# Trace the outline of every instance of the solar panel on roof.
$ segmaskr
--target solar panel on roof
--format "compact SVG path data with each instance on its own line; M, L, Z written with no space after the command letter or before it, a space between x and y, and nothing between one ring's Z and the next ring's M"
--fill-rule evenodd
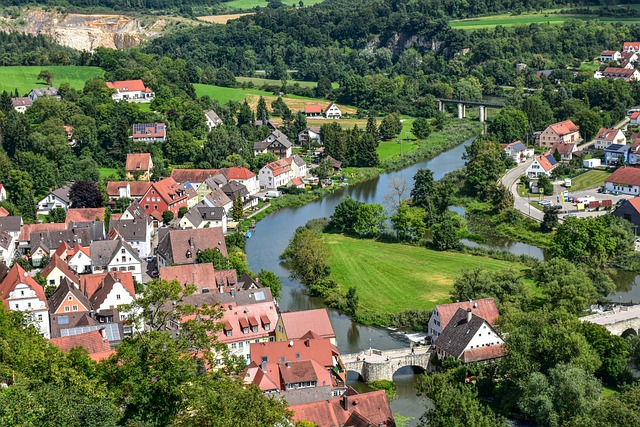
M61 337L73 336L84 333L95 331L104 328L106 337L110 341L121 341L122 339L118 325L114 323L106 324L90 326L70 328L60 330Z

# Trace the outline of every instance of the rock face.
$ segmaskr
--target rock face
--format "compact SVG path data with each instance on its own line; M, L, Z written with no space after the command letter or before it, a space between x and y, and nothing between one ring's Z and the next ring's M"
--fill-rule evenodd
M27 23L23 26L16 29L21 32L35 35L42 34L50 36L56 43L80 50L91 51L98 47L105 47L117 49L125 49L139 45L146 35L137 19L120 15L100 15L66 14L38 11L28 11L24 19Z

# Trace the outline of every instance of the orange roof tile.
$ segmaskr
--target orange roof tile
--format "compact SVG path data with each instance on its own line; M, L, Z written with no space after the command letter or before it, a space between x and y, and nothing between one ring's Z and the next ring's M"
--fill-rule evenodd
M44 278L48 278L49 274L53 272L56 267L59 270L70 280L78 286L79 284L79 279L76 275L70 268L67 263L63 261L57 253L53 255L50 261L45 267L42 271L41 274Z
M66 223L43 223L41 224L24 224L21 228L19 240L22 241L30 241L31 233L41 233L51 231L62 231L66 230Z
M99 330L98 330L88 332L74 335L56 338L52 338L50 342L61 350L68 353L73 347L83 347L91 354L112 351L108 340L104 338Z
M8 310L9 304L8 300L9 295L15 288L18 284L23 283L25 284L35 291L36 295L40 300L45 302L45 307L47 307L47 300L43 289L17 262L9 271L3 280L0 284L0 299L2 299Z
M215 176L219 174L221 170L215 169L173 169L171 173L171 177L177 182L183 184L188 182L191 183L200 183L204 182L207 178Z
M195 285L200 292L204 288L215 288L215 281L213 264L207 263L205 264L191 264L162 267L159 271L160 279L169 281L176 280L182 285L191 284Z
M252 361L260 365L263 357L267 357L267 362L276 362L302 360L314 360L323 366L328 367L333 367L333 355L340 355L337 347L331 343L329 339L310 339L306 340L298 340L260 343L251 343L251 348L250 352ZM290 345L292 341L293 345Z
M616 184L629 185L640 186L640 169L626 166L618 169L615 172L605 179L605 182L610 182Z
M248 169L243 167L232 167L227 169L223 169L224 172L228 180L245 180L250 179L256 177L254 173Z
M319 114L322 113L322 107L319 105L305 105L305 113L315 113Z
M290 340L300 339L305 334L309 331L313 331L323 338L335 338L335 333L326 309L309 310L294 312L286 312L281 314L282 319L287 337Z
M118 81L106 82L107 87L111 89L115 89L119 92L131 92L136 91L151 92L151 90L145 87L143 81L138 79L139 80L132 80Z
M70 208L67 212L65 222L67 225L71 222L84 222L103 221L105 213L105 208Z
M459 302L447 304L438 305L435 309L439 315L441 324L444 330L451 319L456 313L459 308L466 310L471 308L473 314L480 317L489 323L491 326L495 326L495 320L499 317L499 313L493 298L486 298L476 300Z
M128 153L126 159L126 165L125 167L126 171L148 171L152 162L150 153Z
M575 125L570 119L565 121L561 122L550 125L553 131L559 136L561 136L577 132L579 132L579 126Z
M130 272L109 272L107 273L85 274L80 276L80 288L87 298L92 298L95 293L101 286L107 275L110 275L121 282L123 286L132 296L136 296L132 273Z

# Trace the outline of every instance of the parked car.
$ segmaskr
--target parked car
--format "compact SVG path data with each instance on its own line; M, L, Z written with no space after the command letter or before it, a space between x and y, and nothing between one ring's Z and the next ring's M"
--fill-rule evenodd
M621 199L619 199L616 203L617 205L621 205L628 200L624 198Z
M266 192L265 197L270 198L276 198L281 196L281 192L276 190L271 190Z
M572 213L570 213L566 215L561 219L566 219L572 217L577 217L577 215Z
M620 191L616 190L613 190L609 192L609 194L616 195L616 196L622 194Z

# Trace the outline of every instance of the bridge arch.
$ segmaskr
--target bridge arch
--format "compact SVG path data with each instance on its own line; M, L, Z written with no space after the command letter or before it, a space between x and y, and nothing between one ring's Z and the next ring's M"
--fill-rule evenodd
M360 382L365 382L365 378L363 376L361 371L349 369L348 371L347 369L347 380L356 380Z
M409 364L407 365L398 367L392 374L392 378L396 376L397 375L414 374L414 375L427 373L426 372L428 371L424 367L417 365Z
M638 331L636 329L632 328L629 328L622 332L621 336L622 338L626 338L630 336L636 336L638 335Z

